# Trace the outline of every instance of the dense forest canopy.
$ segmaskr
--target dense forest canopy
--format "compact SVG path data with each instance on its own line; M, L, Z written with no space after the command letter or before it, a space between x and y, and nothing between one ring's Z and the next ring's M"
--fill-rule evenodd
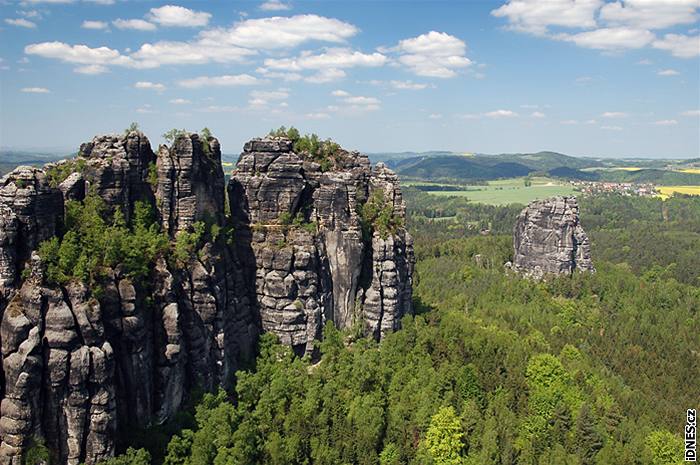
M326 326L319 359L299 358L268 334L261 339L256 366L238 373L235 391L204 394L196 399L171 423L133 434L127 441L133 448L108 463L115 465L162 463L170 465L281 464L553 464L681 464L683 443L680 429L685 409L698 401L697 387L687 381L700 375L697 339L699 329L700 289L698 280L700 240L700 198L676 196L664 202L657 199L611 196L581 198L581 220L591 237L597 272L534 282L504 272L503 264L512 257L512 225L522 206L495 207L468 203L462 198L435 198L414 189L406 189L408 224L414 236L418 261L415 297L418 315L404 318L403 328L380 343Z

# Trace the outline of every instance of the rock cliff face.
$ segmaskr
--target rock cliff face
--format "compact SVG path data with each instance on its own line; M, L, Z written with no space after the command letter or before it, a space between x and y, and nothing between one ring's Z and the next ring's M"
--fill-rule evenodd
M263 329L277 334L284 343L292 345L300 353L311 352L314 339L320 338L323 322L332 320L340 329L357 325L377 337L397 328L403 315L411 312L413 256L412 241L403 227L384 236L377 231L364 229L357 211L375 190L382 195L396 217L405 218L405 208L395 175L381 164L372 170L367 157L355 152L338 153L331 169L322 171L321 165L293 152L291 142L286 139L253 140L246 144L229 186L233 220L241 239L239 245L250 250L240 252L248 267L256 268L254 287Z
M47 166L47 171L22 166L0 180L0 345L3 357L0 378L0 464L20 465L31 444L41 441L49 448L56 463L93 464L113 455L126 431L165 422L177 412L193 388L231 387L235 371L253 359L259 331L271 331L300 353L310 353L325 321L333 321L342 329L356 325L378 338L399 326L400 318L411 311L412 241L403 227L381 232L364 223L358 212L372 193L380 193L396 218L404 218L404 207L396 177L382 165L372 169L366 156L342 151L329 170L293 151L291 141L284 139L254 140L246 144L228 188L229 213L218 140L191 134L178 136L171 147L161 146L154 154L145 135L135 131L126 135L100 136L82 145L78 159ZM48 281L37 248L42 241L63 234L64 201L83 201L87 192L96 193L112 211L121 210L127 219L132 217L136 200L153 205L163 232L173 241L199 222L234 230L232 238L204 242L184 263L175 263L168 257L157 258L148 283L133 282L119 266L102 272L98 291L75 279L61 286Z
M546 274L570 274L576 271L595 271L591 260L589 240L579 221L579 209L576 197L556 197L532 202L519 214L514 230L514 256L513 269L540 280Z

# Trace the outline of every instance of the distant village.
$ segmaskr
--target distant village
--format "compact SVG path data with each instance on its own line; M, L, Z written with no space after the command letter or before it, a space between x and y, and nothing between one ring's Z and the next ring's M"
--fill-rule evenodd
M657 196L659 192L656 186L651 183L608 182L587 181L575 180L571 180L570 183L575 189L585 195L593 195L609 193L613 193L628 196L633 196L650 197Z

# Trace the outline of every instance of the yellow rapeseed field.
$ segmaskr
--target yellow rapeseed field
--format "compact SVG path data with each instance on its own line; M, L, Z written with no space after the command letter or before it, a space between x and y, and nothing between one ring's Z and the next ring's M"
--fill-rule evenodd
M659 186L657 188L660 193L659 196L664 200L670 197L676 192L684 194L695 195L700 195L700 186Z

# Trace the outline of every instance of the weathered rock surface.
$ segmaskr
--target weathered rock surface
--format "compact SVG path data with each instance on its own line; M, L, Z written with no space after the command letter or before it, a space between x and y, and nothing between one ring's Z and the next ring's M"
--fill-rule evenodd
M309 353L313 347L313 340L320 337L323 324L330 319L341 329L359 325L376 337L397 328L403 315L411 312L411 279L413 268L412 240L403 227L385 238L375 231L371 237L364 237L358 209L374 190L381 190L397 216L404 218L405 211L396 176L382 165L372 171L367 157L358 153L341 151L336 157L330 170L322 171L320 165L293 151L291 141L284 139L251 140L245 146L229 185L232 214L236 227L239 252L247 267L255 269L255 288L263 330L273 332L301 353Z
M412 241L403 227L386 235L364 233L357 209L372 193L380 189L398 217L404 218L404 207L396 177L382 165L372 170L366 156L344 151L329 171L293 151L288 139L253 140L247 144L228 188L231 215L226 210L226 192L218 140L191 134L178 136L171 147L161 146L155 154L145 136L136 131L122 135L99 136L82 146L78 158L46 166L52 176L37 168L20 167L0 180L0 344L2 360L0 375L0 464L20 465L30 444L39 439L50 449L55 463L92 465L114 454L125 434L134 428L164 423L178 412L194 388L232 387L235 371L253 359L259 331L272 331L301 354L310 352L327 319L344 328L358 324L377 338L398 327L402 315L411 312ZM148 282L134 282L119 268L103 270L99 293L80 281L59 286L44 279L44 266L35 251L42 241L62 234L64 202L83 200L89 191L99 195L113 211L119 209L130 219L136 200L152 204L163 230L174 241L197 222L216 225L222 230L235 226L233 240L222 233L217 240L203 243L185 262L159 257Z
M156 195L163 222L163 228L172 235L185 230L195 222L209 215L209 220L222 225L224 220L224 207L225 185L221 164L221 154L218 140L212 138L208 141L201 140L197 134L191 134L176 139L171 147L161 146L158 151L157 160L157 184Z
M519 215L514 230L514 255L513 268L517 271L538 279L548 274L570 274L576 271L595 271L590 254L590 242L579 221L579 210L576 197L559 197L531 202Z
M83 170L83 175L88 181L91 189L103 199L112 208L120 207L128 219L134 204L138 200L151 200L153 195L149 181L149 170L155 161L155 157L147 137L136 130L124 135L108 135L98 136L80 146L79 157L87 161Z
M43 241L57 234L63 219L63 197L61 191L51 187L45 174L41 169L25 166L20 166L0 179L0 312L11 296L11 293L17 286L20 273L25 261L29 259L32 251Z

